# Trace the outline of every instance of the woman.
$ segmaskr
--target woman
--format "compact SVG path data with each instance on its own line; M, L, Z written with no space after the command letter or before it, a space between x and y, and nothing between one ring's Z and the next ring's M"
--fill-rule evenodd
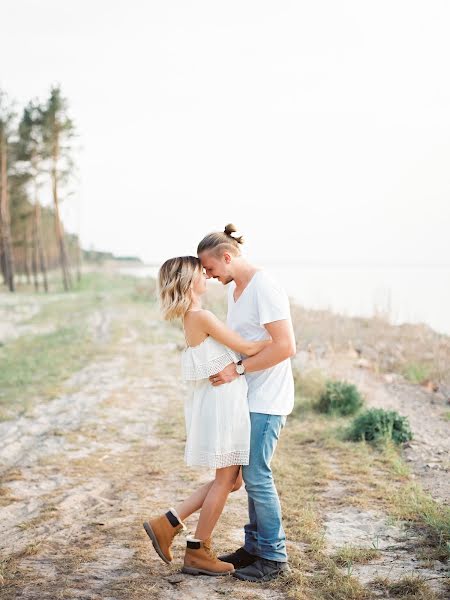
M239 377L226 385L213 386L208 378L219 372L230 363L239 361L237 354L254 355L269 344L270 340L250 342L228 328L210 312L202 308L202 297L206 290L206 278L199 259L189 256L170 259L163 264L159 272L159 290L162 313L166 320L182 318L187 348L182 353L182 368L183 378L190 383L190 391L185 403L186 438L185 459L188 466L202 466L216 469L214 480L202 486L188 498L162 515L144 523L145 530L149 536L158 555L168 564L172 561L171 543L176 535L185 528L183 521L190 515L200 509L200 515L194 537L188 538L184 561L183 572L194 574L220 575L232 573L234 569L233 565L217 559L211 548L211 535L224 507L229 493L240 488L242 483L241 466L249 463L250 423L247 399L247 386L245 377Z

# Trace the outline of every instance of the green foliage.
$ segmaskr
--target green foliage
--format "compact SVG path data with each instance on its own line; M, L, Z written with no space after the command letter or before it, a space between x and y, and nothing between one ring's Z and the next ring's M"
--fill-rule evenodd
M46 333L27 334L6 342L0 349L0 419L11 417L33 405L36 398L50 399L61 393L63 384L71 375L86 365L92 358L105 350L105 346L97 341L95 327L92 323L92 316L100 310L105 311L109 310L115 314L130 303L135 292L136 280L131 277L108 272L87 272L77 284L72 294L63 296L50 293L48 297L51 301L39 303L40 310L26 321L26 325L37 332L43 329ZM36 296L32 303L38 302L40 296Z
M403 372L404 377L409 381L413 383L419 383L423 381L429 377L430 372L430 368L426 365L419 363L409 363L404 367Z
M0 348L0 402L3 411L12 403L18 406L27 407L36 396L52 398L58 390L58 384L87 363L91 357L91 349L86 332L75 326L65 326L53 332L28 338L22 337Z
M321 394L318 402L316 406L319 411L325 413L339 414L344 416L356 413L363 406L363 399L356 386L344 381L334 381L328 380L325 389Z
M382 442L390 440L397 444L403 443L413 438L407 417L401 416L395 411L388 411L376 409L369 409L354 419L348 434L348 439L355 441L364 440L370 442Z

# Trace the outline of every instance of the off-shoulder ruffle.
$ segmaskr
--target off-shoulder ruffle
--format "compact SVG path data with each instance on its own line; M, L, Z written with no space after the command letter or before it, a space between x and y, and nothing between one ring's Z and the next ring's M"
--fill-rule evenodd
M200 345L193 347L188 347L183 351L181 363L182 369L182 376L185 381L206 379L215 374L219 373L228 365L239 360L236 353L222 344L208 336Z

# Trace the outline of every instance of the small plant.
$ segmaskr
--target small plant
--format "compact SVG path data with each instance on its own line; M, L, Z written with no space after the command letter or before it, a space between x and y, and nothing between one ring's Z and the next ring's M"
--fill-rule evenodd
M404 377L409 381L413 383L420 383L428 378L430 374L430 369L427 365L419 363L409 363L404 367L403 372Z
M341 567L353 567L354 564L366 564L379 557L380 553L377 547L369 548L349 546L343 546L334 554L333 558L336 564Z
M412 439L412 435L409 424L408 419L394 411L386 411L382 409L369 409L354 419L348 434L348 439L355 441L364 440L370 442L384 442L390 439L397 444L403 443Z
M359 410L363 404L363 399L356 386L344 381L327 381L325 390L322 393L317 404L317 408L320 412L327 413L333 413L341 415L349 415L353 414Z
M379 536L378 534L375 538L375 541L372 541L372 548L377 551L379 550Z

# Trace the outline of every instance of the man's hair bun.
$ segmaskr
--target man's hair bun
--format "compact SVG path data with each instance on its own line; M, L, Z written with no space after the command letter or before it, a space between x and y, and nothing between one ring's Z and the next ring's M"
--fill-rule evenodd
M237 237L233 237L232 234L237 232L237 229L235 225L230 223L225 226L224 233L240 244L243 244L244 241L242 236Z

